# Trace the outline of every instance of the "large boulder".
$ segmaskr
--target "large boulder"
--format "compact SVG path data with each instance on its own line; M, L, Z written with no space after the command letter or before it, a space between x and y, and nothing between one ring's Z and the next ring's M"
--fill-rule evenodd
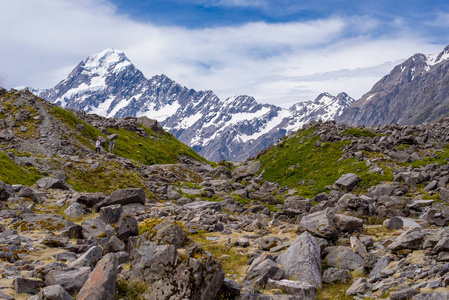
M99 211L102 207L106 206L119 204L123 205L125 204L136 203L145 204L145 198L146 198L144 190L140 188L132 188L130 189L120 189L113 192L110 196L106 198L102 201L94 205L93 208L94 210Z
M66 184L62 181L56 178L47 176L36 181L36 185L40 187L41 188L48 189L52 189L69 190L69 189Z
M268 289L276 289L281 290L287 294L292 295L298 296L304 300L309 300L316 299L316 288L315 286L305 282L299 281L286 280L284 279L279 281L270 279L269 278L267 286Z
M92 299L113 300L115 299L116 283L117 276L118 260L115 254L106 254L97 264L94 270L90 274L87 280L84 285L81 289L77 296L77 300L88 300Z
M334 239L337 235L337 231L335 225L333 221L333 215L330 209L325 209L327 210L317 212L304 216L301 220L298 228L298 232L307 231L316 236L322 237L328 239Z
M361 179L355 174L351 173L349 173L341 176L334 184L334 188L339 189L345 191L351 191L357 184Z
M332 249L325 258L328 264L333 267L343 269L354 270L358 268L363 266L364 260L361 256L358 255L353 252L349 248L341 246L337 246L332 248Z
M244 164L240 166L233 170L232 175L232 176L235 180L239 180L249 176L252 176L259 172L262 166L260 162L258 161L249 161Z
M418 227L417 227L409 229L396 238L392 244L388 247L392 250L390 251L396 252L403 249L409 249L418 250L420 249L423 242L424 236L425 238L425 233L423 229Z
M321 268L320 247L315 238L309 232L305 232L298 236L295 240L285 252L278 257L277 262L284 268L286 278L302 281L311 285L318 289L321 289Z
M172 224L167 220L149 231L135 237L131 237L129 241L129 247L132 264L130 269L124 272L124 276L129 280L141 280L149 287L142 296L146 299L214 299L223 282L224 273L221 269L220 264L210 253L205 251L198 245L187 239L186 235L179 226Z
M71 294L78 292L83 286L87 280L91 271L91 267L83 267L79 268L74 268L62 270L53 270L48 273L45 278L45 285L48 286L59 284L68 292Z
M267 284L269 279L273 279L278 280L283 279L285 274L284 270L280 269L277 265L271 258L270 256L261 256L258 260L253 262L253 263L248 270L246 275L243 280L244 284L249 285L255 286L257 288L265 288L266 284Z
M362 219L342 214L336 214L333 219L333 221L335 225L337 230L341 232L358 231L362 229L364 221Z

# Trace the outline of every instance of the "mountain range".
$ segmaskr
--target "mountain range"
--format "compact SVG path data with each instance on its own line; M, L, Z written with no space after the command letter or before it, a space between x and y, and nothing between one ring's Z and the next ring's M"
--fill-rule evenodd
M201 155L212 161L219 161L223 159L234 161L242 161L270 145L274 144L281 138L310 121L319 119L326 120L333 119L355 100L344 93L333 96L327 93L320 94L314 101L299 102L288 109L268 104L260 104L252 96L242 95L228 98L224 100L220 99L211 91L195 91L175 82L165 75L157 75L147 79L142 72L135 67L122 51L110 48L96 54L92 55L78 64L68 76L53 88L34 92L41 97L64 108L69 108L108 117L120 118L130 116L136 117L145 116L156 120L179 140L191 147Z
M426 122L431 122L448 115L449 111L449 45L441 53L432 55L416 54L397 66L387 75L375 84L371 90L344 110L344 112L336 117L336 122L352 125L361 125L370 126L382 124L399 124L403 125L418 124Z

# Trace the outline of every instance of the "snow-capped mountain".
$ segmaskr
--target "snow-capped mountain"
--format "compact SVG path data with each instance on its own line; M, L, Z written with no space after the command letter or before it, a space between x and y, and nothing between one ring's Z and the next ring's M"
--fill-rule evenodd
M282 137L313 119L329 120L340 114L343 108L355 101L343 92L336 97L323 93L314 101L300 102L287 109L267 104L260 104L251 96L235 96L222 101L211 91L195 91L175 82L164 75L158 75L148 79L128 59L123 52L110 48L100 53L90 56L79 64L67 77L53 88L38 92L38 95L65 108L70 108L109 117L144 116L158 120L162 126L180 140L208 159L215 161L225 159L233 161L241 161L255 154L259 151L275 143Z
M416 54L397 66L393 70L374 85L372 89L349 107L341 115L336 118L337 122L353 125L363 125L368 126L382 124L415 124L435 121L441 117L449 115L449 45L441 53L432 55Z

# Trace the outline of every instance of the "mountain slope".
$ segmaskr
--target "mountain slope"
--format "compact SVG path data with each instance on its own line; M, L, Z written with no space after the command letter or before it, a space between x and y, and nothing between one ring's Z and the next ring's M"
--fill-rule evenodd
M449 45L440 54L432 55L416 54L401 64L395 67L390 73L375 84L371 90L345 110L342 115L336 118L337 122L353 125L363 125L368 126L382 124L416 124L426 122L430 122L447 115L449 111Z
M224 159L235 161L242 161L277 141L288 133L311 120L320 119L327 120L332 119L355 100L343 93L335 97L325 93L315 100L296 104L289 109L285 109L272 105L259 103L252 97L244 95L221 100L211 91L195 91L177 83L164 75L157 75L148 79L130 62L123 52L110 48L98 54L92 55L80 63L67 77L53 88L39 92L38 95L60 106L108 117L120 118L130 116L136 117L145 116L155 119L178 139L191 147L201 155L210 160L217 161Z

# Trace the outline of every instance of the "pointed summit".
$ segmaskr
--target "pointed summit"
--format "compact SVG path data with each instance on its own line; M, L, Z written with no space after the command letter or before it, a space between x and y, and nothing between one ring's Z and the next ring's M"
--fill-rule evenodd
M101 70L116 73L121 71L128 66L132 65L130 61L122 51L111 48L107 48L107 49L99 53L92 55L82 62L84 63L83 68L88 71L95 72L101 72ZM113 65L115 69L110 69Z

